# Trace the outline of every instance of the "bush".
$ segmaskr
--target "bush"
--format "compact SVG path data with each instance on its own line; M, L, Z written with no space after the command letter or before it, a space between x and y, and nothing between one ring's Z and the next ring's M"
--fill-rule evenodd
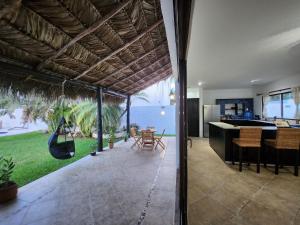
M0 156L0 187L8 185L10 183L10 179L14 169L15 165L11 157L10 158L6 158L2 156Z

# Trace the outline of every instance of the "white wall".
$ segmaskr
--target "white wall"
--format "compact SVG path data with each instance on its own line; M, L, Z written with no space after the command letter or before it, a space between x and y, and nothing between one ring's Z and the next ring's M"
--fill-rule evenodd
M259 93L263 93L267 92L274 91L287 88L291 88L300 86L300 75L295 75L293 76L289 76L283 79L278 80L273 82L266 85L257 86L255 89L255 94Z
M293 76L289 76L283 79L278 80L273 82L266 85L256 86L254 90L254 96L255 94L254 101L254 112L257 116L258 115L262 116L262 96L256 96L256 94L260 94L267 93L272 91L276 91L282 89L288 88L299 87L300 85L300 75L295 75Z
M187 88L187 98L199 98L199 88Z
M254 94L254 92L252 88L245 88L243 89L222 89L208 90L204 90L203 93L203 104L206 105L211 105L216 104L215 100L218 99L223 99L242 98L253 98Z

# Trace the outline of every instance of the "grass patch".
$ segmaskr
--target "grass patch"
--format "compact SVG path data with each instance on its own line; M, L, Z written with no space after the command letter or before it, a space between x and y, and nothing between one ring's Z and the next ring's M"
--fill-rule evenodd
M45 134L40 132L33 132L29 133L4 137L0 137L0 155L5 156L11 156L16 165L12 178L20 187L39 178L54 171L71 163L78 160L87 155L96 148L96 140L89 138L75 138L76 153L75 157L67 160L57 160L53 158L50 154L48 150L48 142L49 134ZM103 140L104 142L104 147L107 146L107 140Z

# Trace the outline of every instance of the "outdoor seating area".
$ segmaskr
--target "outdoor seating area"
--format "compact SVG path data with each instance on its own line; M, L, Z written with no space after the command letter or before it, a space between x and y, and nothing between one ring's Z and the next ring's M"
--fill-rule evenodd
M20 188L18 198L13 201L0 206L0 225L30 225L37 224L41 225L68 224L76 225L91 224L114 225L124 224L128 225L145 224L151 224L160 225L173 224L175 209L176 158L175 137L169 137L163 139L166 147L165 151L136 151L130 148L132 141L117 143L113 151L106 151L99 153L94 157L88 156Z
M162 139L163 139L165 133L165 129L163 129L163 131L161 134L155 135L156 131L155 128L151 127L153 128L142 129L139 131L138 132L136 127L131 127L130 132L130 134L134 141L133 146L132 144L131 148L137 147L138 150L149 149L155 151L159 147L163 150L165 150L166 146L163 141Z
M152 122L150 117L144 120L157 127L134 131L129 130L132 124L141 124L138 120L141 115L133 116L136 100L144 101L151 106L156 101L143 92L155 84L171 82L176 60L170 53L167 33L160 0L143 1L123 0L96 1L92 0L64 1L51 0L39 1L29 1L11 0L0 5L0 148L4 148L0 155L0 225L16 224L21 225L63 225L104 224L111 225L124 224L128 225L145 224L165 225L174 223L175 210L176 168L175 137L165 137L165 132L170 136L175 136L175 102L170 103L171 86L164 84L170 91L156 98L167 98L159 104L159 110L167 110L153 116L157 120ZM33 124L40 123L37 127L18 132L9 132L9 128Z

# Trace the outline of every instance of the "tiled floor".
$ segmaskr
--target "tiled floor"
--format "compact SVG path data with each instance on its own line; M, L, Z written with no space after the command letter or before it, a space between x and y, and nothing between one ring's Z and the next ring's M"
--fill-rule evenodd
M274 168L261 169L261 174L256 174L255 165L251 165L248 169L243 167L243 172L239 173L237 165L225 164L209 146L207 139L195 139L193 142L193 148L189 150L188 165L188 177L189 185L188 190L189 206L188 210L189 220L189 225L203 225L207 224L212 225L300 225L300 177L293 176L293 168L281 169L278 176L274 176Z
M129 148L131 143L122 143L113 150L101 153L95 157L88 156L70 165L25 186L19 189L18 200L6 205L0 205L0 225L124 225L168 225L173 223L175 203L176 161L175 138L166 138L167 149L164 153L159 151L153 152L148 150L138 151Z

